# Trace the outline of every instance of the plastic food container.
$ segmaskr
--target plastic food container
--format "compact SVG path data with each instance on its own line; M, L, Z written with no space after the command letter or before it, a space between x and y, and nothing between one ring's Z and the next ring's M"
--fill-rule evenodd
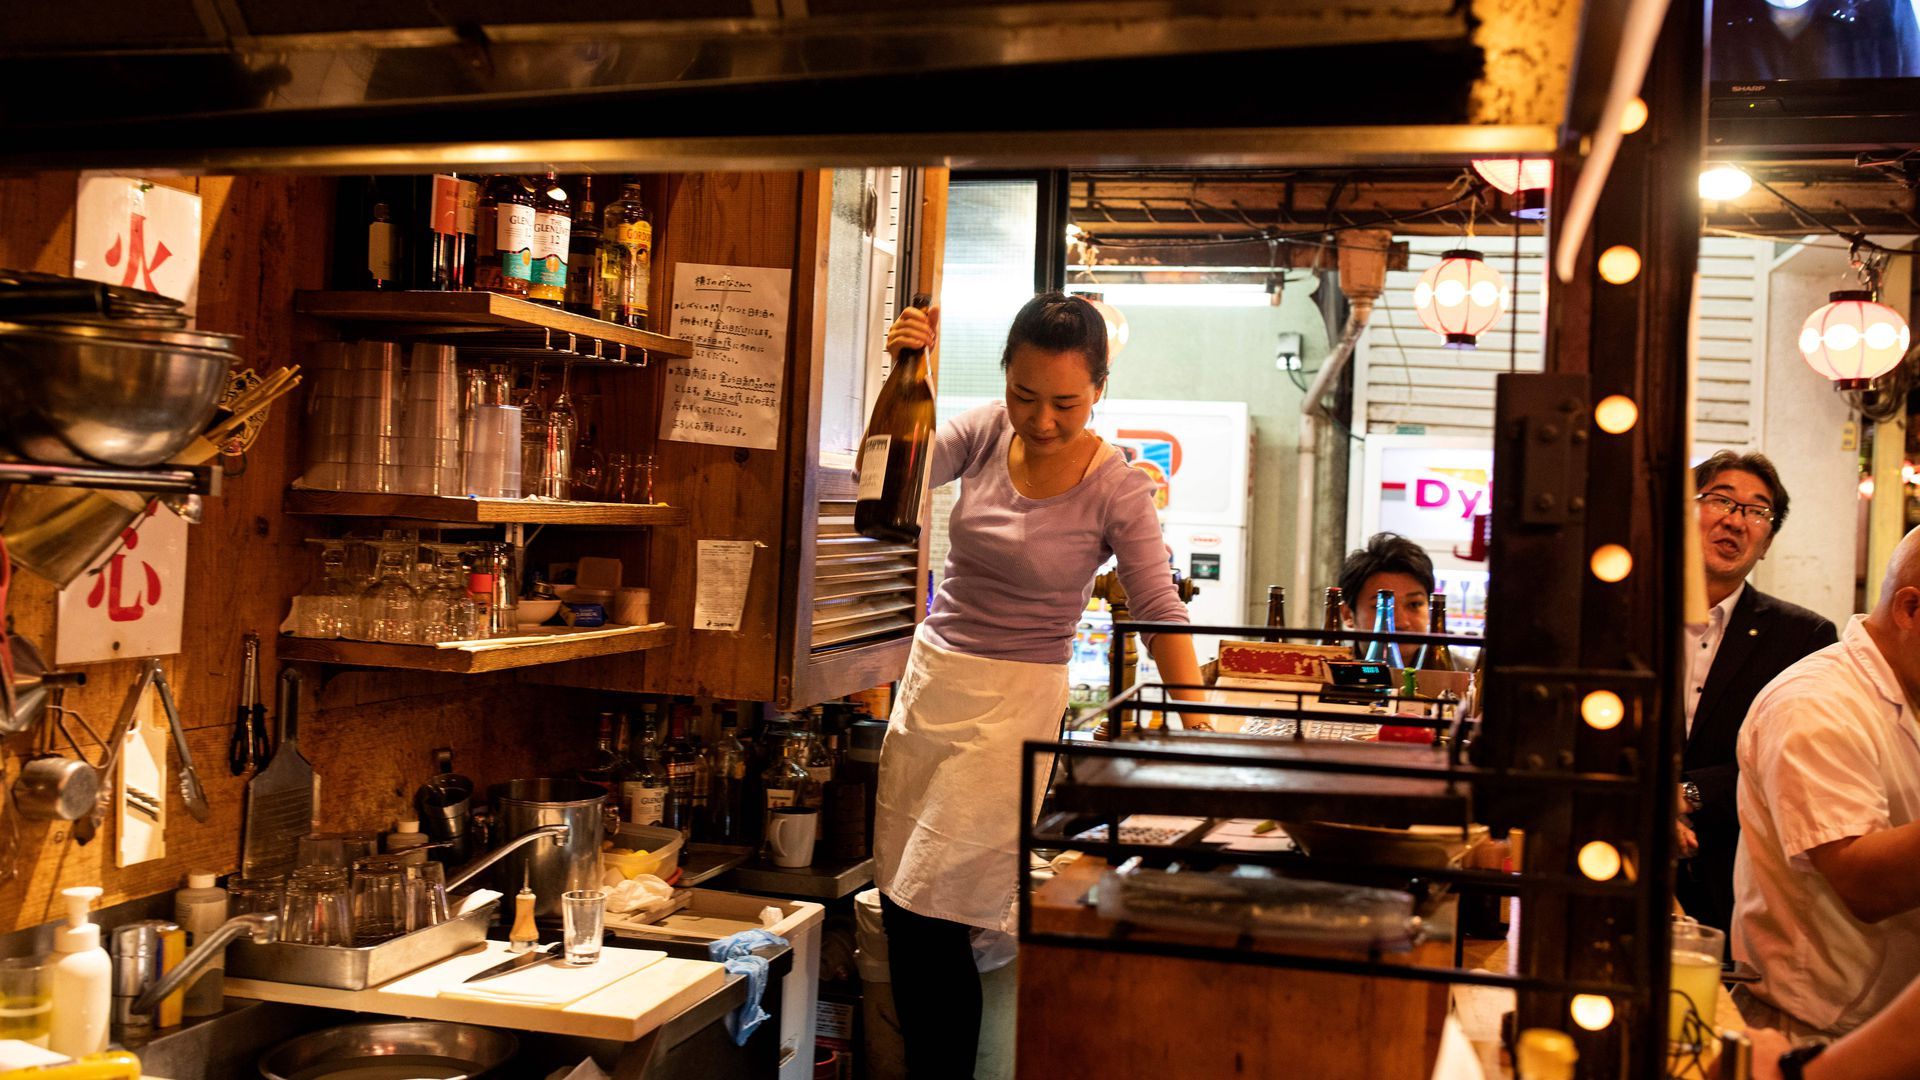
M608 851L602 852L602 864L604 869L616 869L629 878L648 874L664 879L671 877L678 867L684 838L678 830L659 826L644 826L623 823L613 831L612 840L614 848L631 848L647 854L621 855Z

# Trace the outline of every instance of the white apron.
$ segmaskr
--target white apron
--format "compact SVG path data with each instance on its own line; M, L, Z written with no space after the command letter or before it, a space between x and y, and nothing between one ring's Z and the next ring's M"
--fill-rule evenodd
M935 645L916 635L882 750L875 828L876 885L897 904L917 914L1001 932L1014 930L1019 826L1021 747L1028 740L1054 740L1070 693L1066 666L971 657ZM1047 776L1041 770L1035 784L1043 785Z

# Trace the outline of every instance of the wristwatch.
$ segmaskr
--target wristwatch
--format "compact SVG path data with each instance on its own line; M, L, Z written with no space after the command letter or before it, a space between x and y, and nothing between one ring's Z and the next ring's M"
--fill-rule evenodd
M1683 797L1692 811L1698 811L1703 804L1703 797L1699 786L1694 781L1682 781L1681 790Z
M1778 1066L1782 1080L1803 1080L1803 1070L1805 1065L1819 1056L1826 1048L1826 1044L1810 1044L1797 1047L1779 1057Z

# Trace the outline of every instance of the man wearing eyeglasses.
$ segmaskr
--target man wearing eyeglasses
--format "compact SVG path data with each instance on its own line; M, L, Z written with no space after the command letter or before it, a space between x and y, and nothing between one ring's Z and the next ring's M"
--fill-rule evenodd
M1772 462L1762 454L1719 451L1695 467L1697 520L1703 552L1710 617L1706 624L1687 627L1686 745L1682 765L1682 859L1675 894L1687 914L1727 932L1734 909L1733 869L1738 840L1736 742L1752 701L1763 687L1788 666L1837 640L1835 625L1813 612L1764 593L1746 583L1747 576L1767 553L1788 513L1788 495Z

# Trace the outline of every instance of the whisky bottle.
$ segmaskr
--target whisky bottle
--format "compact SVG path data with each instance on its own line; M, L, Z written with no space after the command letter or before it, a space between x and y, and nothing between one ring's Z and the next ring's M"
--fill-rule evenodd
M574 313L596 318L601 317L604 295L597 262L600 233L597 208L592 196L591 178L582 178L582 194L574 212L568 248L565 309Z
M444 291L472 289L476 267L476 222L479 191L477 182L452 174L431 175L426 239L428 251L427 266L419 287Z
M855 521L857 532L872 538L909 544L919 543L920 517L933 446L936 417L929 367L924 349L906 349L901 352L877 400L861 448ZM914 296L911 305L924 311L931 303L926 293Z
M567 298L567 276L572 218L572 208L567 191L560 185L556 172L550 170L536 191L529 299L555 306L562 306Z
M522 178L509 176L494 177L487 186L480 213L482 228L476 286L481 289L525 297L529 290L534 229L534 193Z
M604 319L638 329L649 329L650 264L653 239L651 223L642 204L642 189L638 183L630 182L624 185L621 195L604 209L599 248L599 264L602 283Z

